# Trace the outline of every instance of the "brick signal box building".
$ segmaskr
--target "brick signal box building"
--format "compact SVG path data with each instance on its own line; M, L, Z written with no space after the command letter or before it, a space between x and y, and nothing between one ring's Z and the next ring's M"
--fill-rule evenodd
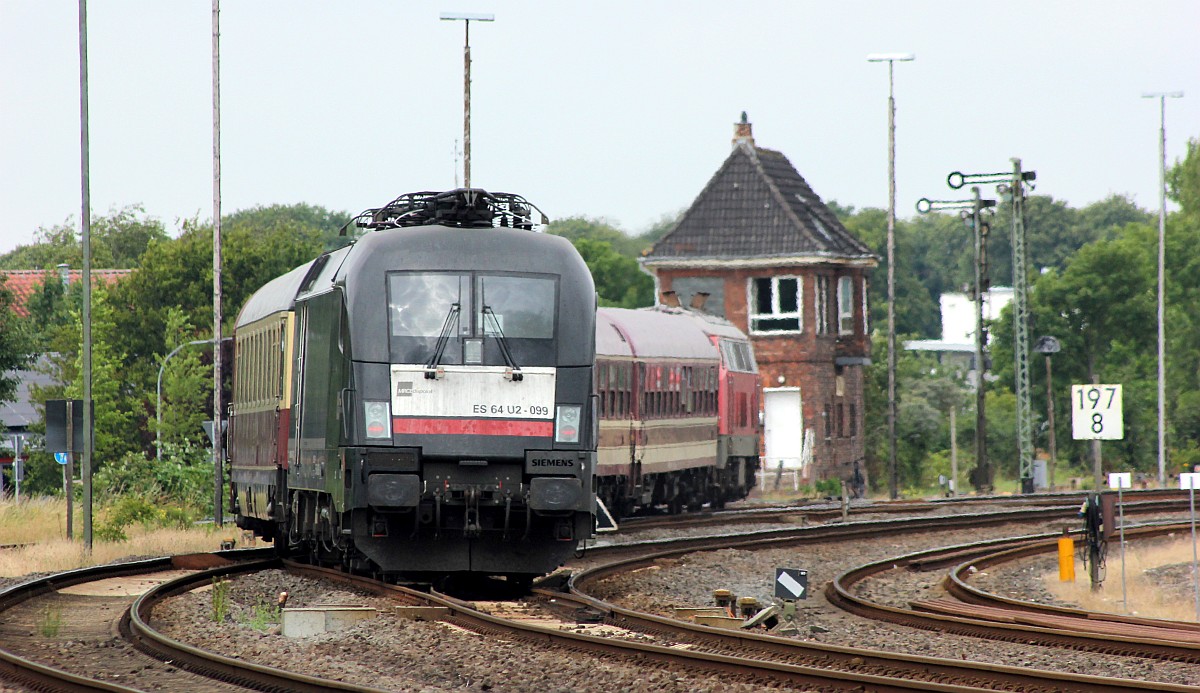
M765 471L796 468L807 484L826 479L851 479L859 468L865 482L863 368L870 363L866 292L869 275L879 260L866 245L849 233L781 152L756 147L745 114L735 128L732 151L674 228L642 257L643 267L654 276L659 300L677 300L728 319L752 337L763 385Z

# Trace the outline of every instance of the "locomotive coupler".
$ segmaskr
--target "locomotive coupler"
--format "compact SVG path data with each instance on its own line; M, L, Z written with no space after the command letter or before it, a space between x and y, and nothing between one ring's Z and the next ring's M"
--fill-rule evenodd
M440 530L442 526L441 518L442 504L442 493L436 490L434 494L435 506L435 512L434 533L435 539L440 537Z
M507 540L510 526L510 520L512 501L511 492L507 492L505 495L505 506L504 515L503 534L502 536L503 540Z
M479 501L480 491L478 486L467 486L464 492L464 507L465 511L464 526L464 535L467 537L478 537L481 532L481 528L479 518Z

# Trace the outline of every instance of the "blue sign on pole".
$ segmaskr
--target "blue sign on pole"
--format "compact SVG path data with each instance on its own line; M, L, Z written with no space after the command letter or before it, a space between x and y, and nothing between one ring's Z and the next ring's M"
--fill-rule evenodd
M68 453L64 452L54 452L55 461L61 465L66 465L68 462Z

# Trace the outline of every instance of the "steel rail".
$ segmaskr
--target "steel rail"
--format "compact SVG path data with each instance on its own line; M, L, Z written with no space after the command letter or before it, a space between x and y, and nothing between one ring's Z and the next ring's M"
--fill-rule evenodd
M167 598L192 590L216 578L280 567L283 563L280 559L273 557L211 568L166 582L139 596L129 608L121 624L122 631L138 649L154 657L194 673L260 690L317 693L328 691L352 691L358 693L379 693L382 689L361 686L287 671L273 667L256 664L196 648L163 634L152 627L150 621L154 607Z
M1057 548L1057 542L1049 541L983 554L969 562L955 565L943 583L949 595L967 604L1002 608L1006 610L1078 619L1080 630L1087 630L1090 625L1098 622L1124 624L1167 631L1186 631L1200 633L1200 622L1142 617L1122 614L1090 611L1078 608L1047 604L1007 597L989 592L969 583L969 574L976 570L1004 564L1023 558L1054 552ZM1146 538L1178 532L1182 525L1175 525L1128 529L1126 533L1134 538Z
M1040 543L1045 546L1059 538L1059 534L1044 534L917 552L870 563L846 571L828 583L825 594L829 602L851 613L868 618L928 630L1010 642L1035 643L1077 650L1136 657L1200 663L1200 644L1169 643L1159 639L1140 637L1121 637L1108 633L1098 633L976 618L926 611L911 610L873 602L854 593L853 586L871 576L897 568L915 568L929 565L940 555L979 549L982 555L994 553L1005 548L1005 542L1023 544L1013 550L1031 550ZM1180 531L1185 524L1149 526L1126 531L1143 536Z
M1145 690L1191 692L1191 687L1088 675L1049 671L915 655L907 655L852 647L800 641L790 638L740 631L734 632L627 609L588 595L584 586L609 575L625 572L691 551L687 549L670 549L619 560L584 571L572 577L568 584L570 595L544 591L538 593L544 597L572 601L584 608L592 609L615 626L669 635L678 639L688 638L725 647L782 656L826 661L833 665L860 669L870 667L890 670L914 677L940 676L960 680L987 681L995 684L1058 691L1076 691L1080 692ZM792 537L752 543L739 542L729 544L726 548L762 548L800 543L803 539ZM1012 540L1003 539L981 542L991 548ZM889 569L895 561L885 561Z
M441 594L420 592L406 587L384 583L330 569L286 562L287 568L299 574L335 580L383 595L396 596L407 602L421 600L451 610L450 622L475 632L496 633L540 643L550 642L569 651L610 654L642 661L652 661L680 666L692 671L713 672L750 679L764 686L785 682L856 691L867 690L889 692L925 691L960 692L990 690L976 686L953 684L935 680L912 681L879 674L839 670L742 657L714 652L701 652L660 645L594 636L511 620L475 609L470 603Z
M171 556L117 564L92 566L37 578L0 590L0 614L28 600L71 586L111 578L148 574L172 568L174 564ZM38 690L85 691L136 691L137 689L78 675L23 657L0 646L0 671L6 679L24 684ZM216 552L218 556L229 559L238 552Z

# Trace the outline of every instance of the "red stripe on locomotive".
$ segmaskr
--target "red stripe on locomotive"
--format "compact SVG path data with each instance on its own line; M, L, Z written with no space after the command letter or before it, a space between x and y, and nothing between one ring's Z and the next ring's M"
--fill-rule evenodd
M552 421L543 421L496 419L398 418L394 418L392 426L393 434L444 435L481 435L504 436L550 437L554 434Z

